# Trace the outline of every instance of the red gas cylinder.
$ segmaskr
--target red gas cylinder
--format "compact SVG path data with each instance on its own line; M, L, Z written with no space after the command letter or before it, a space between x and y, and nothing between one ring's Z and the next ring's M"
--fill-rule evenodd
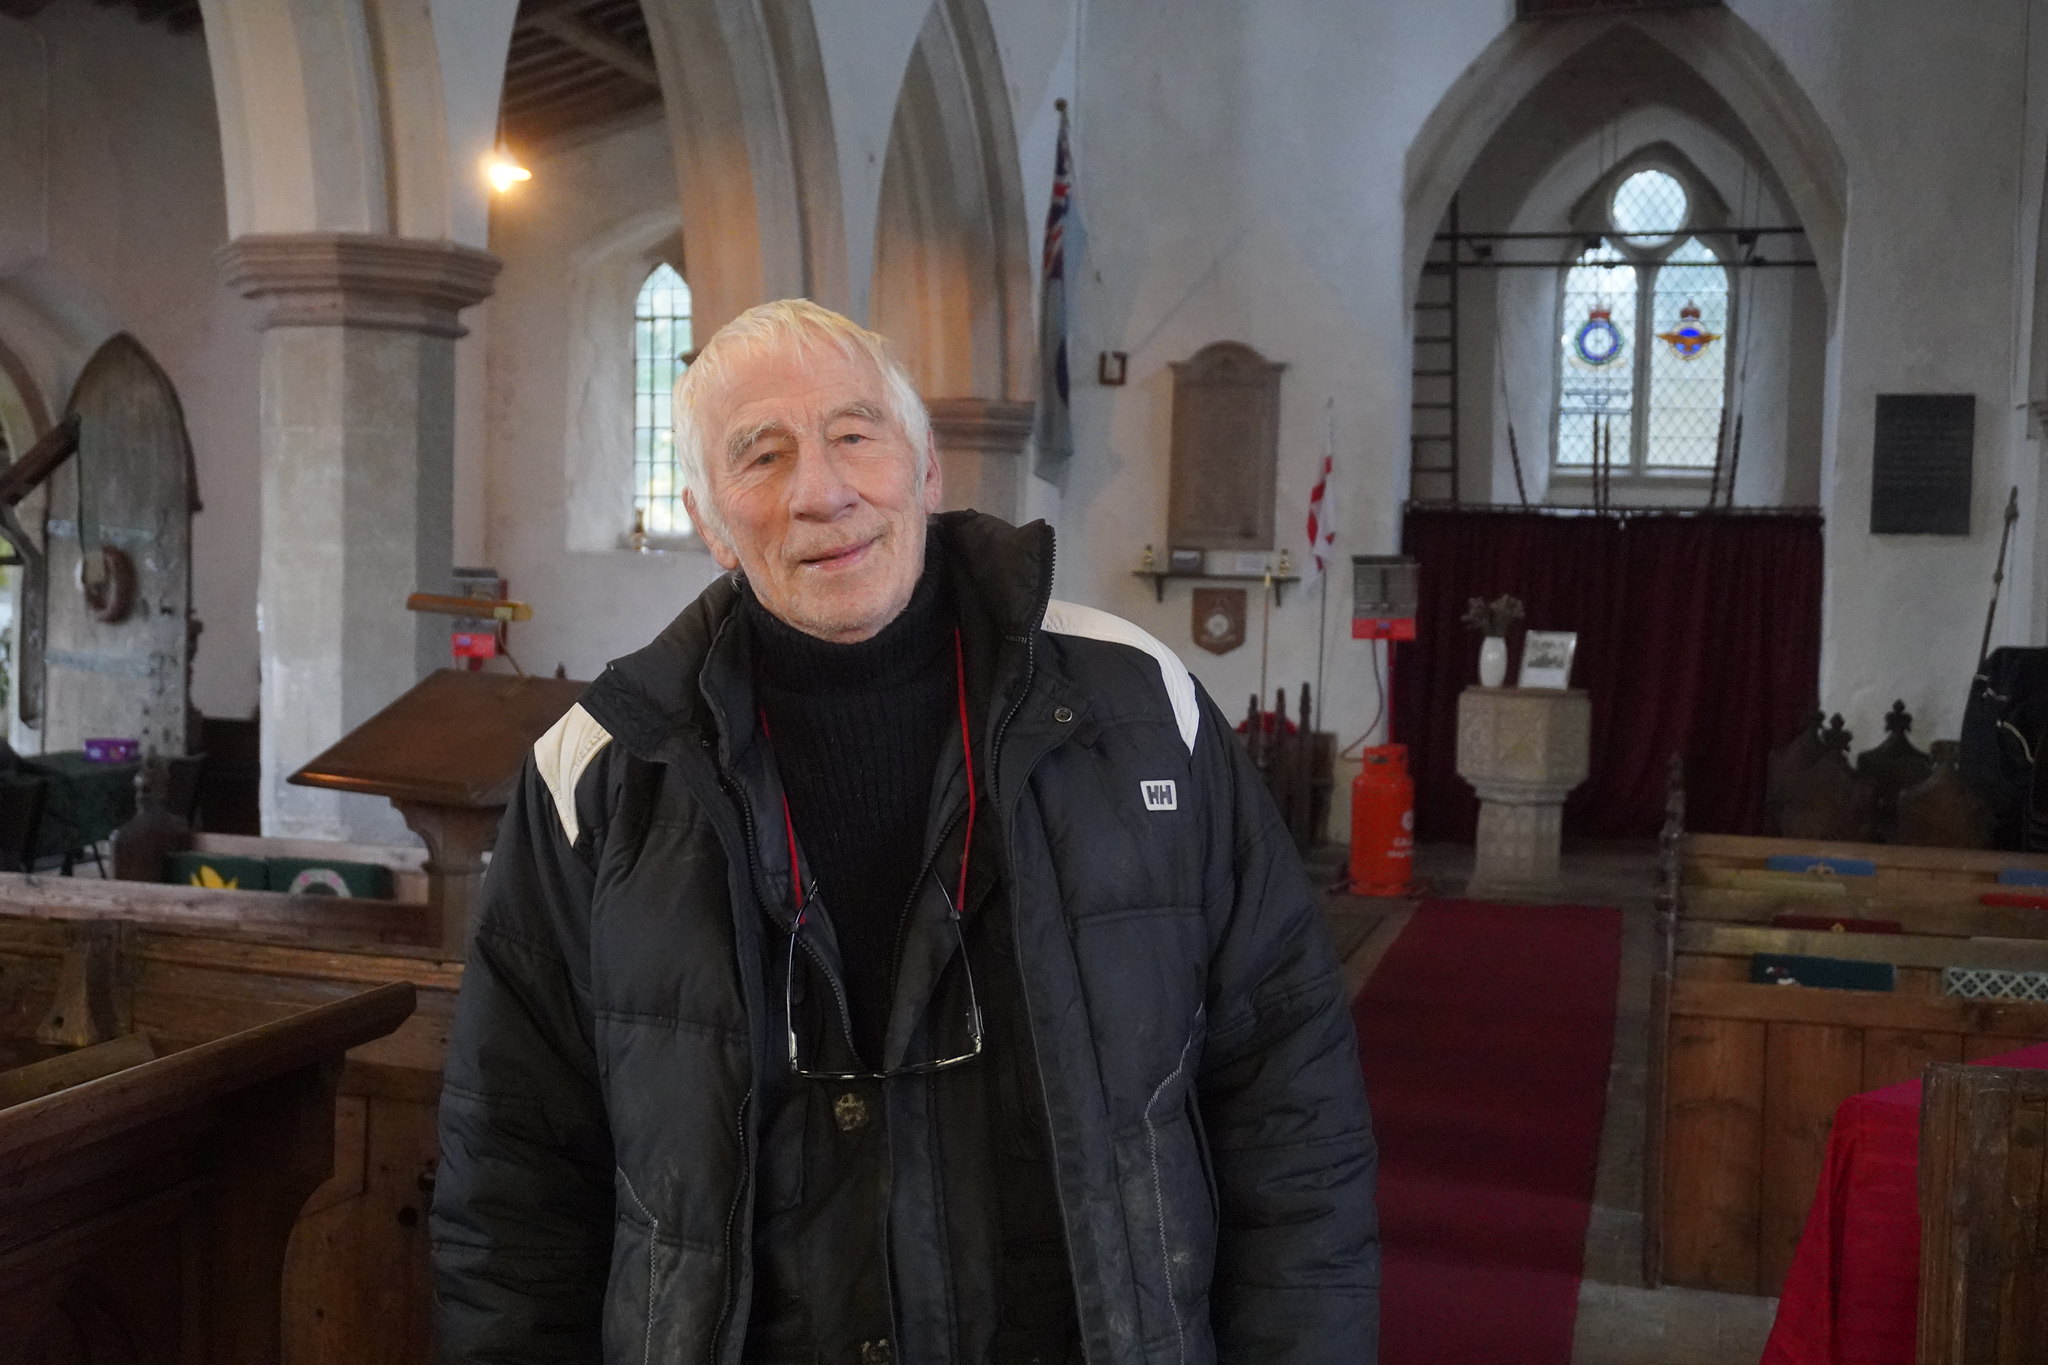
M1351 786L1351 837L1349 871L1352 894L1375 897L1406 897L1412 893L1414 784L1406 768L1407 746L1396 744L1368 748L1362 751L1363 766Z

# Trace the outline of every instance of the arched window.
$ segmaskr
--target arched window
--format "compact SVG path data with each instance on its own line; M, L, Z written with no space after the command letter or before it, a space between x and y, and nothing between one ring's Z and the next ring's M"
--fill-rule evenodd
M634 322L634 510L641 529L650 537L688 536L692 529L682 502L682 482L672 426L671 403L674 384L693 349L690 289L680 273L664 261L652 268L637 293Z
M1710 471L1715 464L1727 379L1727 337L1731 324L1728 273L1713 249L1694 232L1693 206L1683 183L1667 171L1650 167L1623 178L1607 204L1607 233L1577 257L1564 276L1561 300L1555 464L1562 472L1591 470L1603 454L1611 470L1621 473Z

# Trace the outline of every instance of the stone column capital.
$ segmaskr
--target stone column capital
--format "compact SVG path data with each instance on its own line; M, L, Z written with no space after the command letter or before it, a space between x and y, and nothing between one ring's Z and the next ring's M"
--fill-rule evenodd
M927 407L935 441L943 448L959 448L1014 455L1021 453L1033 429L1035 405L1029 402L975 397L954 397L929 400Z
M454 338L466 334L456 314L489 296L502 263L492 253L448 242L377 234L312 232L287 234L249 234L234 239L217 254L226 283L246 297L266 299L270 304L262 326L331 326L398 330Z

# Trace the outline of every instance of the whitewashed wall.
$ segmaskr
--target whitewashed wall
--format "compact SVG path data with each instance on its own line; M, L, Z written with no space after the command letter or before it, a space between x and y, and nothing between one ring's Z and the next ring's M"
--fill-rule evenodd
M1199 4L1146 14L1135 7L1093 6L1083 41L1077 156L1093 254L1083 302L1082 372L1099 348L1131 352L1130 388L1084 388L1077 409L1093 465L1078 469L1063 510L1065 591L1130 615L1180 649L1214 693L1239 706L1258 676L1258 641L1219 662L1189 647L1184 596L1158 607L1127 571L1142 544L1162 537L1170 362L1219 337L1235 337L1288 364L1281 429L1283 530L1298 526L1329 400L1336 411L1342 551L1394 550L1405 475L1409 354L1400 194L1408 147L1458 75L1506 31L1506 6L1486 0L1366 8L1307 0L1266 0L1258 5ZM2007 484L2033 491L2033 451L2020 452L2013 347L2017 300L2034 295L2016 243L2036 229L2021 200L2039 173L2021 154L2027 6L2019 0L1964 8L1738 2L1732 6L1816 106L1846 159L1849 210L1832 328L1808 329L1787 365L1787 384L1812 387L1816 341L1833 354L1822 376L1823 414L1785 412L1782 425L1820 433L1821 470L1781 480L1795 497L1812 479L1830 515L1822 696L1869 737L1895 694L1919 714L1921 739L1955 733L1975 650ZM1967 540L1869 536L1867 531L1872 399L1882 390L1980 394L1975 529ZM1345 593L1330 602L1330 697L1345 739L1362 727L1375 702L1361 647L1340 639ZM1274 613L1269 675L1292 682L1315 672L1316 610L1304 599ZM2001 638L2020 640L2033 616L2033 585L2009 581ZM1805 310L1810 318L1819 286L1803 283Z
M512 653L530 673L565 667L572 678L594 679L606 662L646 643L719 573L703 550L637 554L620 546L631 525L631 322L633 302L651 249L677 230L674 168L661 121L650 120L532 161L533 179L497 203L490 246L506 263L480 335L488 335L485 428L488 452L487 531L482 557L508 579L513 596L534 604L535 620L511 629Z
M1077 459L1064 491L1034 483L1026 506L1052 515L1061 534L1060 592L1127 615L1169 642L1232 711L1265 677L1269 688L1324 675L1332 725L1348 740L1364 729L1378 702L1363 648L1347 640L1348 585L1291 595L1263 628L1255 597L1248 645L1220 659L1192 647L1184 585L1159 602L1131 572L1148 542L1163 551L1171 362L1227 337L1285 363L1277 521L1297 560L1309 486L1334 418L1339 555L1394 550L1406 477L1410 352L1404 190L1417 137L1464 72L1511 32L1500 0L1361 6L1334 0L1196 0L1170 7L1046 3L993 6L1024 174L1034 270L1058 96L1072 94L1078 204L1088 244L1074 287ZM1922 739L1954 731L1975 646L2005 486L2016 479L2035 498L2014 350L2030 338L2039 177L2021 157L2026 3L2006 0L1958 13L1892 0L1881 7L1737 1L1732 14L1815 110L1844 158L1849 212L1831 298L1818 275L1776 275L1759 287L1755 324L1782 320L1779 345L1753 354L1742 500L1821 502L1830 514L1823 698L1868 734L1894 694L1918 712ZM555 280L532 280L653 202L652 151L629 155L586 148L543 168L528 200L499 206L492 239L508 266L492 315L490 555L546 605L525 662L585 672L644 633L709 572L686 557L654 565L564 548L560 485L533 481L564 462L534 445L566 439L559 387L569 318ZM918 0L814 10L835 138L850 296L865 308L894 93L927 8ZM1943 389L1980 394L1976 530L1966 541L1871 537L1866 531L1872 400L1878 391ZM1731 98L1734 130L1671 113L1638 116L1640 133L1673 139L1733 202L1742 163L1765 155L1747 134L1764 112ZM1555 216L1563 183L1589 154L1583 141L1555 149L1556 176L1512 205L1521 227ZM2000 638L2022 640L2038 613L2029 573L2012 578ZM1097 351L1129 352L1129 385L1109 390L1093 383ZM1526 456L1541 461L1548 423L1517 420ZM2034 564L2036 539L2023 527L2016 563ZM1474 416L1497 425L1490 398Z
M1059 96L1072 96L1078 205L1089 245L1074 282L1077 460L1064 490L1033 484L1026 502L1059 524L1061 593L1126 614L1174 646L1229 709L1241 707L1265 660L1269 686L1315 677L1323 648L1332 726L1351 739L1376 706L1363 649L1344 637L1348 592L1294 594L1244 648L1219 660L1191 646L1184 586L1159 603L1131 572L1147 542L1163 548L1171 362L1227 337L1285 363L1278 526L1296 548L1311 479L1334 418L1339 554L1393 550L1407 472L1412 149L1465 70L1514 37L1505 0L1359 5L1343 0L1191 0L1169 7L1036 0L990 7L1023 177L1034 270ZM1822 698L1866 733L1895 694L1920 714L1922 739L1954 732L1976 644L2006 486L2019 482L2026 508L2044 506L2021 406L2048 367L2034 338L2043 149L2048 138L2048 38L2029 32L2027 0L1947 7L1892 0L1737 0L1686 24L1742 23L1775 74L1812 105L1843 160L1847 217L1828 284L1795 282L1779 446L1792 453L1817 430L1818 469L1757 463L1755 497L1813 489L1830 515ZM170 34L79 0L59 0L33 22L0 21L0 100L18 133L0 151L0 328L54 408L97 340L126 326L158 355L185 396L207 508L199 527L197 700L211 713L246 714L255 697L256 342L252 315L218 286L211 253L226 239L219 143L202 36ZM703 555L630 556L571 531L588 404L570 393L571 353L594 336L572 297L593 249L643 231L678 203L666 129L653 122L537 161L535 181L494 209L490 238L507 271L464 351L462 556L495 561L541 612L514 640L526 667L586 674L647 637L712 576ZM835 146L844 289L865 311L887 141L904 66L927 10L919 0L814 7L825 101ZM1979 394L1976 520L1967 540L1870 537L1867 528L1872 404L1877 392L1933 390ZM2048 619L2048 543L2028 517L2018 536L1999 639L2025 641ZM1096 352L1130 353L1127 387L1093 384ZM1729 99L1746 129L1772 112ZM1797 201L1802 171L1773 166Z
M208 715L248 717L257 699L258 470L255 312L220 286L214 254L227 240L220 139L203 36L139 24L131 12L60 0L29 22L0 18L0 126L8 130L0 154L0 342L20 356L51 417L59 414L84 361L113 332L130 331L158 359L179 391L196 456L203 510L194 526L194 602L205 627L194 662L193 701Z

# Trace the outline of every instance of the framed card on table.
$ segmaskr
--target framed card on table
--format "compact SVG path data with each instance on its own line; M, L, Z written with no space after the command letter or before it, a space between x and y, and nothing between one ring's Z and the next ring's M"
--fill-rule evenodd
M1522 688L1564 689L1569 687L1569 677L1576 646L1576 632L1530 630L1526 633L1517 685Z

